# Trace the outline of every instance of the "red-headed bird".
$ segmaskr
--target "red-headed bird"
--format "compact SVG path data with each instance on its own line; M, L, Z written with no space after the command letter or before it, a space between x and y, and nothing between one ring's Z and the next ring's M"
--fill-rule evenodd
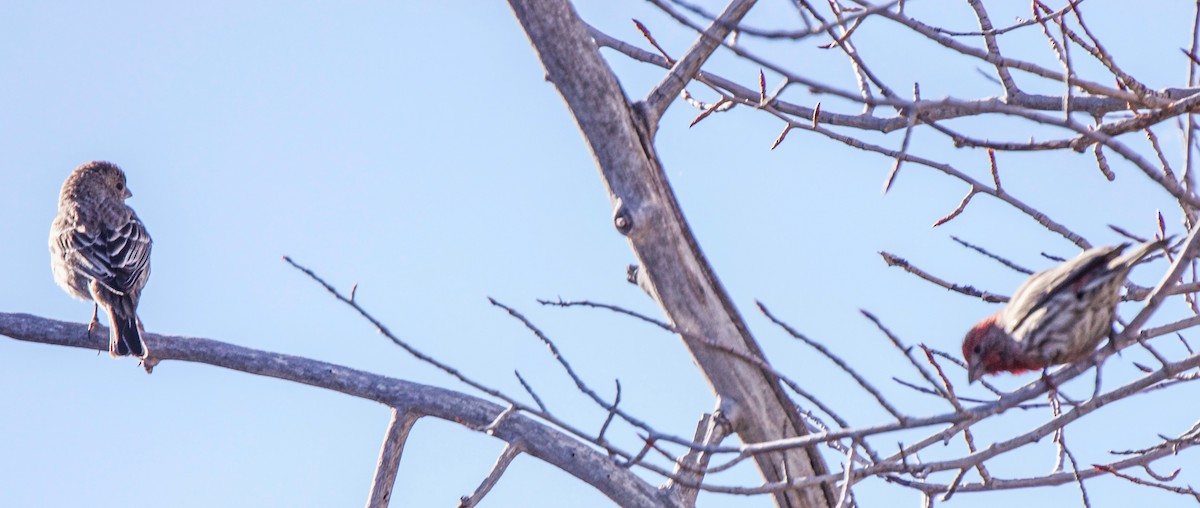
M151 239L139 218L124 201L133 195L127 187L125 173L113 163L93 160L76 168L66 180L61 189L57 216L53 220L49 238L52 271L56 282L72 297L95 301L93 316L88 328L89 332L98 324L97 310L102 307L110 320L110 353L113 357L130 355L145 359L148 352L142 337L142 325L136 313L140 294L147 281L150 271Z
M1003 309L979 322L967 333L962 345L962 352L968 366L968 380L972 383L984 375L1005 372L1018 373L1076 361L1091 354L1102 339L1109 335L1120 298L1120 290L1133 266L1154 251L1165 247L1166 239L1143 243L1130 252L1122 254L1129 244L1092 248L1057 266L1033 275L1019 287Z

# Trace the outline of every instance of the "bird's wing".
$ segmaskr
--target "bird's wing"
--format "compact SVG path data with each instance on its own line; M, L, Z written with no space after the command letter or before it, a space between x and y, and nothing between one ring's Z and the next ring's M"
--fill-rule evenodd
M1089 279L1099 270L1105 269L1110 261L1124 250L1129 244L1122 244L1115 246L1107 246L1088 249L1075 258L1032 276L1016 290L1010 300L1009 306L1005 310L1007 326L1010 334L1019 329L1026 319L1043 308L1050 300L1078 292L1090 283ZM1033 299L1027 295L1040 294L1040 298Z
M140 287L148 276L151 239L141 221L132 212L129 219L116 228L102 227L91 230L76 228L60 237L60 244L70 253L68 257L77 268L114 293L122 295Z
M113 269L117 276L117 282L124 292L131 290L138 291L143 287L150 271L150 261L151 239L144 225L136 215L131 213L130 218L119 230L112 233L108 240Z

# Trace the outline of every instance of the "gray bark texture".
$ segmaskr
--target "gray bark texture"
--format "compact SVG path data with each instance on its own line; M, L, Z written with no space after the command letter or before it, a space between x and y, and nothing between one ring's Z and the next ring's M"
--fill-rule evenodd
M685 342L719 399L739 438L749 444L807 434L805 423L776 377L754 365L702 342L714 343L756 358L764 356L698 247L680 209L654 149L653 135L661 109L644 102L631 104L609 66L601 56L593 39L568 0L509 0L511 6L540 58L548 77L565 100L595 158L614 207L614 225L628 240L650 284L648 288ZM756 463L766 481L773 482L826 474L828 468L814 447L756 455ZM833 506L836 496L828 485L775 494L778 506L812 508ZM677 64L699 69L691 51ZM678 88L691 79L691 74L683 76ZM704 341L692 341L687 337L701 337Z
M453 422L475 429L490 425L505 408L492 402L450 390L401 380L306 358L252 349L209 339L151 334L144 335L150 353L147 364L157 365L164 361L176 360L207 364L248 373L296 382L378 402L400 410L402 417L397 431L403 430L404 418L426 416ZM682 507L671 494L648 483L604 454L573 437L519 413L508 416L493 430L493 436L508 442L521 442L524 451L587 483L622 507ZM24 341L107 351L108 343L107 329L88 335L86 324L58 321L25 314L0 312L0 335ZM398 454L402 448L398 442L393 451Z

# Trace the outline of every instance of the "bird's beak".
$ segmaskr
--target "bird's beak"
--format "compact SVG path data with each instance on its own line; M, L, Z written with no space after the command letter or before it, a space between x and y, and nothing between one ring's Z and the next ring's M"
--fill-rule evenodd
M125 199L128 199L132 197L133 195L131 191L126 186L125 193Z
M969 384L972 384L983 376L984 372L983 365L982 363L975 364L969 365L968 372L968 378Z

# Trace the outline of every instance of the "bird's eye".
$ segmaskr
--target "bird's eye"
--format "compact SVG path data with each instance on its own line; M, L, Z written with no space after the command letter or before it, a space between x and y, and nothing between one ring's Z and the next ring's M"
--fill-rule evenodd
M977 344L977 345L974 346L973 351L975 354L979 354L982 353L982 346Z
M123 191L125 188L125 184L122 182L118 182L116 185L117 190Z

